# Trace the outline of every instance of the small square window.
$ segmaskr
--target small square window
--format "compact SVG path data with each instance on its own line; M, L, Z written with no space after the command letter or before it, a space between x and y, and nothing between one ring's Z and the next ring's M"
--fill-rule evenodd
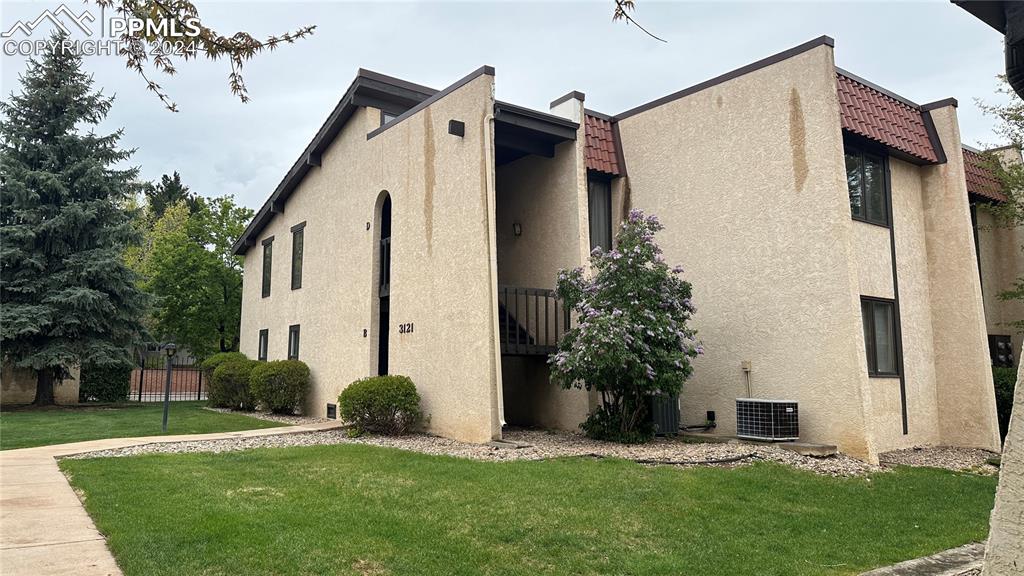
M899 376L899 356L900 352L896 335L896 326L895 303L891 300L862 297L862 317L864 329L868 371L869 375L882 377Z
M289 327L288 350L288 354L287 358L291 360L297 360L299 357L300 325L293 325Z
M258 352L258 361L267 361L268 357L268 329L262 329L259 331Z

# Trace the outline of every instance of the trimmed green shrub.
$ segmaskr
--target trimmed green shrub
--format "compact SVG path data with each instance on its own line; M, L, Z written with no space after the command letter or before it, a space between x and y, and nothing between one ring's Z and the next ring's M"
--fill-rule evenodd
M133 367L129 362L121 364L102 366L90 364L85 364L81 366L79 388L79 402L121 402L126 401L130 390L130 380Z
M1011 413L1013 407L1014 393L1017 376L1016 368L1006 367L993 367L993 375L999 428L1001 438L1005 438L1008 429Z
M233 359L222 363L213 371L208 390L208 399L210 404L216 407L247 410L255 410L255 403L250 392L249 379L252 371L259 362L246 359Z
M338 397L338 407L341 418L352 425L356 434L366 431L389 435L399 435L408 432L420 424L422 417L420 406L420 397L412 381L407 376L390 375L365 378L351 383Z
M260 362L251 372L249 382L251 394L256 402L275 413L284 414L292 414L303 405L308 389L310 372L306 364L298 360L279 360L268 362Z
M235 360L247 360L247 358L242 352L223 352L221 353L214 354L207 358L201 363L200 367L208 376L211 375L216 368L225 362Z

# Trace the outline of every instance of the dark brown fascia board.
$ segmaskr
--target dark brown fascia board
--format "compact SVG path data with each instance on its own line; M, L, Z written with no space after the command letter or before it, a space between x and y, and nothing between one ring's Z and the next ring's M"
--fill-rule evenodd
M369 140L393 127L449 94L467 84L478 77L484 75L495 76L495 68L486 65L481 67L442 90L432 95L406 111L387 124L376 129L367 134L366 138Z
M602 113L598 112L594 110L585 108L584 111L585 115L593 116L594 117L611 122L615 122L616 118L612 116Z
M619 129L619 122L612 122L613 141L615 146L617 159L619 170L619 176L627 177L628 173L625 160L623 147Z
M930 111L922 111L921 113L923 122L929 139L932 144L937 159L935 164L943 164L947 162L947 158L940 138L935 127Z
M579 124L569 119L500 101L495 101L495 121L541 132L562 140L575 140Z
M916 103L904 97L850 72L837 66L835 69L837 73L846 76L855 81L869 87L915 109L920 111L922 107Z
M828 36L822 36L794 47L700 83L615 115L615 120L621 120L679 99L777 63L801 54L822 45L834 47L834 40Z
M417 84L398 78L386 75L370 70L358 68L357 76L381 82L387 84L403 88L410 91L419 92L429 95L436 93L437 89Z
M553 108L571 99L579 100L581 102L585 102L585 94L581 92L574 90L554 100L549 104L549 108Z
M321 155L357 107L357 97L361 91L373 91L378 97L383 93L389 93L406 101L420 95L425 99L436 93L434 89L368 70L359 69L356 76L338 103L298 159L293 165L232 247L232 254L241 255L248 248L255 245L255 237L266 225L274 213L283 213L285 201L312 166L319 166L321 162Z
M939 108L950 106L957 108L958 106L958 101L954 98L951 97L929 103L924 104L920 106L921 111L930 111Z

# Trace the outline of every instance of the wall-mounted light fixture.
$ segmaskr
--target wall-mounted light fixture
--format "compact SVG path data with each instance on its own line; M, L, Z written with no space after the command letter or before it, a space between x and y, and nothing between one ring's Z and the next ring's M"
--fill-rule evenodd
M521 236L522 232L521 224L518 222L514 222L513 225L513 233L515 237L517 237Z

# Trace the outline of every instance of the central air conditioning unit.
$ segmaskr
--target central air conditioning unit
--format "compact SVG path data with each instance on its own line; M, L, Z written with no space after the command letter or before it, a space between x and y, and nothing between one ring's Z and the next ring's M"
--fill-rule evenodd
M738 398L736 402L736 411L737 434L739 438L767 441L795 441L799 438L798 407L797 402L791 401Z

